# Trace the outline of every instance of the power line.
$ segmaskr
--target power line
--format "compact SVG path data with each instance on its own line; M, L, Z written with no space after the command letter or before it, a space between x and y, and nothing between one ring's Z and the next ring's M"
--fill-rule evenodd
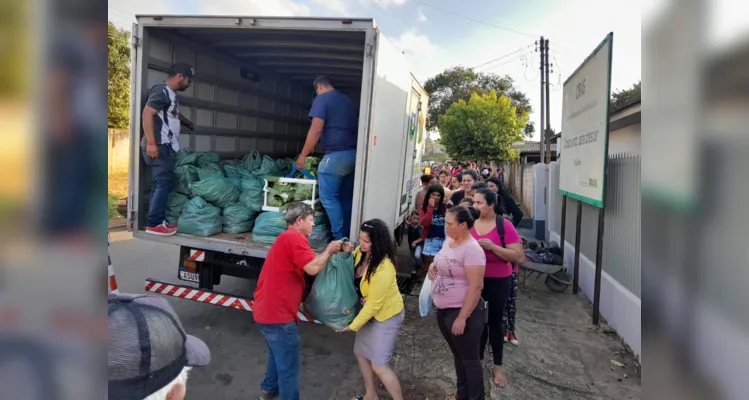
M529 46L522 47L515 50L509 53L507 53L501 56L483 63L471 68L472 69L476 69L503 59L511 56L517 53L521 52L527 48L528 48L532 45L527 45Z
M529 37L536 38L538 35L529 34L524 32L519 31L503 27L484 21L469 17L447 10L441 8L424 2L419 0L415 0L413 1L427 7L432 8L451 15L471 21L488 26L501 30Z

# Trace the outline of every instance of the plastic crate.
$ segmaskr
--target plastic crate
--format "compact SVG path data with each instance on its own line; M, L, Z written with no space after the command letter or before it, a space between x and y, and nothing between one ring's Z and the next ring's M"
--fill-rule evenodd
M278 178L277 182L312 185L312 199L303 201L303 202L308 204L314 208L319 201L317 188L318 184L317 180L309 179L287 178ZM279 212L282 210L278 207L273 207L268 205L268 195L269 182L266 178L264 189L264 202L262 208L263 211L268 211ZM323 213L317 212L315 214L317 217Z

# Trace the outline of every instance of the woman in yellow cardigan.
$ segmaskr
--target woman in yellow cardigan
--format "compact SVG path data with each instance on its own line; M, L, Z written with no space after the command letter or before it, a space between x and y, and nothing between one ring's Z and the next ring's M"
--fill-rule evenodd
M366 393L355 397L354 400L377 400L374 376L378 377L393 400L402 400L403 396L399 380L390 368L389 364L398 334L404 320L404 303L397 286L395 266L393 262L395 258L395 247L388 228L382 220L375 219L364 222L361 226L359 237L359 247L354 251L356 284L362 296L363 307L351 324L340 332L356 331L354 350L365 385Z

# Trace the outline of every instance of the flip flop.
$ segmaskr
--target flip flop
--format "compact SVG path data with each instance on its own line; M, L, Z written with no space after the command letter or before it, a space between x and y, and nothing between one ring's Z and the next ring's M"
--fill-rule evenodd
M353 398L351 399L354 400L364 400L364 395L359 395Z

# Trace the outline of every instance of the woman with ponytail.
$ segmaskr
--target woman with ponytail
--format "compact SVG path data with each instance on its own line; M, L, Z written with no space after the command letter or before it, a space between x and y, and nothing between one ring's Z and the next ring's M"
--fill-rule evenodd
M432 282L432 298L437 311L438 326L454 357L457 380L457 394L447 398L452 399L484 400L485 393L480 353L480 341L486 322L486 304L481 298L486 258L483 250L471 235L470 231L479 214L475 208L469 207L455 206L446 211L445 222L446 237L444 244L429 268L428 277Z
M482 296L488 303L488 321L480 341L482 359L487 338L492 348L494 366L493 371L493 382L500 387L504 387L506 383L506 377L502 368L503 362L503 347L505 335L503 324L503 315L512 285L513 264L518 264L524 260L524 253L521 239L511 222L504 219L501 214L502 205L496 194L488 188L481 188L474 196L474 206L480 211L480 216L471 229L471 234L484 251L486 260L485 275L483 285ZM502 223L502 228L498 229L498 223Z

